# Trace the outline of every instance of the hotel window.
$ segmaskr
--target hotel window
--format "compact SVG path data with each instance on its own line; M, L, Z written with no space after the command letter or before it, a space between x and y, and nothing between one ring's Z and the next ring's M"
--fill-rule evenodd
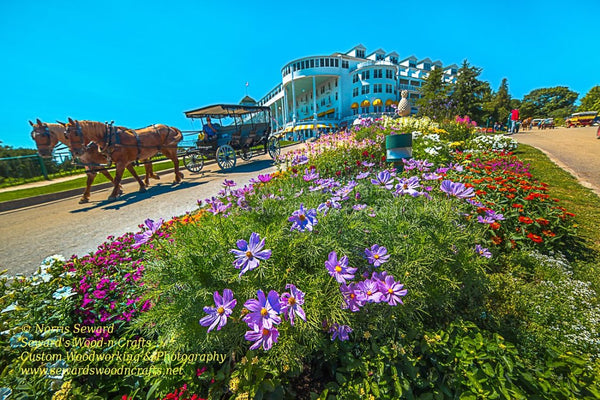
M372 92L377 93L381 93L382 91L382 84L375 84L374 87L374 91Z
M370 87L369 85L366 85L362 86L361 90L361 94L369 94L370 92Z
M382 60L384 59L384 55L380 54L377 54L376 57L377 62L378 60Z
M356 53L357 58L363 58L365 57L365 53L364 50L357 50Z
M349 68L349 64L348 61L344 60L342 60L342 68L346 68L347 69Z
M321 89L321 94L324 94L325 90L325 86L322 86Z
M405 79L400 79L400 84L403 84L408 85L409 83L409 81Z
M424 70L429 71L431 70L431 64L429 63L424 63Z
M370 79L370 71L364 71L362 74L362 78L363 80Z
M357 115L359 110L357 109L359 108L354 108L353 111L353 115Z
M325 66L328 67L329 67L329 58L326 58L325 61Z
M335 95L335 99L337 102L338 98L338 92L336 92Z
M358 96L359 90L358 88L354 88L353 91L353 97L354 97Z
M373 112L378 113L382 112L382 106L374 106L373 108Z
M369 113L369 108L371 107L367 106L365 107L361 107L361 111L364 115L365 114Z
M358 82L359 78L359 76L360 75L357 74L353 75L353 83L354 83Z
M409 61L409 67L416 68L416 61L411 61L413 60Z
M337 67L339 66L339 61L338 59L334 59L334 66Z
M331 82L328 82L328 88L330 91L331 87Z
M392 85L390 84L386 84L386 93L392 93L393 89Z
M325 62L323 58L321 58L320 61L320 66L323 67L325 66Z
M395 64L396 64L398 63L398 59L395 57L391 57L391 62Z
M314 59L311 59L310 62L310 67L313 68L314 66Z
M386 78L389 79L393 79L393 71L391 70L386 70Z

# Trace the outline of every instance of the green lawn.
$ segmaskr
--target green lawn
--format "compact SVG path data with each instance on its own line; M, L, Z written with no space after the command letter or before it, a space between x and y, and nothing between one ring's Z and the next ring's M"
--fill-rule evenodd
M574 177L563 170L551 161L540 151L533 147L528 145L520 144L518 150L514 153L525 163L530 163L532 167L534 175L542 181L550 185L549 195L560 200L559 204L566 208L567 210L576 214L576 219L579 229L579 233L587 242L588 246L596 251L600 251L600 231L597 226L600 226L600 198L591 190L580 185Z

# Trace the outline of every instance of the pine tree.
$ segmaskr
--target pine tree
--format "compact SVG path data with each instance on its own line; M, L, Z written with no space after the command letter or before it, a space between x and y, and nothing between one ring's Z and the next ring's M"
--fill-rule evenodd
M449 118L454 114L454 108L448 96L449 90L449 85L444 80L442 68L434 68L425 79L420 89L421 97L415 102L419 109L419 115L423 116L427 116L434 120L439 121Z
M490 96L491 91L488 83L477 79L481 73L482 69L469 65L468 61L465 59L462 66L458 71L457 79L451 90L450 98L456 105L456 113L461 116L468 116L473 120L481 122L484 118L483 104L487 96Z

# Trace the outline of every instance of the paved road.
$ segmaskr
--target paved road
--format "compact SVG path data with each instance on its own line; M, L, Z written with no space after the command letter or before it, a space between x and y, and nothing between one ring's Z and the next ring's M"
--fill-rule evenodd
M543 151L558 165L573 175L584 185L600 195L600 139L595 138L598 127L593 127L561 128L541 130L535 129L513 135L512 137L519 142L531 145Z
M252 178L261 173L273 172L277 169L267 155L253 159L251 163L238 162L238 166L230 173L222 173L216 164L206 165L202 174L192 174L184 169L185 178L182 184L174 186L170 184L175 176L171 173L161 173L161 181L152 181L154 185L145 193L137 193L138 183L125 184L124 188L125 194L115 202L106 202L110 191L106 189L92 193L91 202L86 204L78 204L79 196L27 208L0 213L0 269L8 269L11 275L18 273L29 274L35 271L45 257L55 254L61 254L68 258L73 254L84 255L94 251L110 235L119 236L127 232L139 231L138 227L147 217L155 220L159 218L168 219L196 209L198 199L203 200L217 194L224 179L232 179L240 185L246 184Z

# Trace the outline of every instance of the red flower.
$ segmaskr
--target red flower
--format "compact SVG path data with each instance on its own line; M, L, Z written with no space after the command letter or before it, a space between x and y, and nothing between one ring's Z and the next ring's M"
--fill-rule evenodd
M496 230L500 228L500 224L497 222L492 222L494 223L490 224L490 227L492 230Z
M524 206L518 203L515 203L511 206L514 208L518 208L522 209L523 207Z
M536 220L539 224L544 226L549 224L549 221L547 219L541 218L537 218Z
M498 236L494 236L491 238L492 242L496 245L500 245L498 244L502 243L502 238Z
M335 175L336 173L336 176L340 177L339 176L341 175L341 171L337 170L339 171L336 171Z
M528 224L532 224L533 222L533 220L531 218L522 216L519 216L519 220L521 223Z
M530 233L526 236L534 242L537 243L541 243L543 240L541 236L536 235L532 233Z
M555 237L557 235L551 231L547 230L543 230L542 233L547 236L551 237Z
M370 156L369 155L368 151L365 150L362 154L362 156L366 157Z

